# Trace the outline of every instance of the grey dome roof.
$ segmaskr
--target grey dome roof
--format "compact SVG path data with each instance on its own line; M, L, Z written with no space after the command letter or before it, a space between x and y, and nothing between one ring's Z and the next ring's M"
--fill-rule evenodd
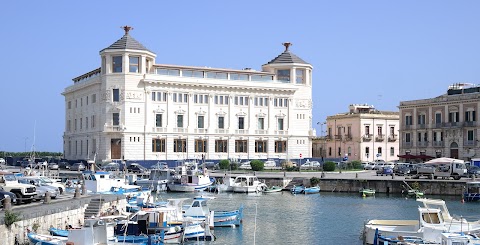
M305 61L294 54L288 50L289 48L292 44L288 42L282 44L285 46L285 51L281 54L276 57L266 64L282 64L293 63L310 64Z
M108 47L99 51L101 52L108 49L125 49L142 50L150 52L147 48L132 37L129 34L129 30L134 28L132 28L127 26L125 26L125 32L124 36Z

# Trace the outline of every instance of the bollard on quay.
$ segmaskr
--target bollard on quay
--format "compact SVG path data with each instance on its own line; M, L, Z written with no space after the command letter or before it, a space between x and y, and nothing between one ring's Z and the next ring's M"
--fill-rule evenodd
M50 192L47 191L45 194L44 201L43 203L46 204L50 203L51 199Z
M7 195L3 200L4 211L5 210L11 210L12 208L11 201L11 197Z
M79 187L75 187L74 199L75 198L80 198L80 191Z
M86 185L83 183L82 184L81 195L86 195L87 193Z

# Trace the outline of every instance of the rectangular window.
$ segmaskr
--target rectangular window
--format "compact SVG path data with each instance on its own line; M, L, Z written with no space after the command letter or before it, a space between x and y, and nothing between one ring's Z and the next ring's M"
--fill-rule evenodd
M246 153L247 151L247 140L236 140L235 143L235 152L240 153Z
M183 115L177 115L177 128L183 128Z
M220 129L224 129L225 127L224 122L224 118L223 116L219 116L218 119L218 128Z
M469 141L473 141L474 139L474 131L472 130L468 130L467 133L467 140Z
M155 121L155 126L158 127L162 127L162 114L156 114Z
M92 97L92 103L96 103L96 94L93 94Z
M305 84L305 70L303 69L298 69L297 67L296 72L296 83L299 84Z
M90 104L89 103L89 98L90 97L86 96L86 105Z
M289 82L290 80L290 70L277 70L277 80L281 82Z
M123 59L122 56L116 56L112 57L112 72L115 73L121 73L122 71L123 62L122 59Z
M187 147L186 143L186 139L174 139L174 152L186 152Z
M68 101L68 109L71 109L71 101Z
M377 151L378 150L377 154L378 153L380 157L382 154L382 147L378 147Z
M406 117L405 115L405 125L412 125L412 116L411 115L407 115Z
M119 126L120 124L120 120L119 113L112 113L112 125L115 126Z
M113 102L119 102L120 100L120 95L119 91L120 93L119 89L114 89L112 90L113 98Z
M378 135L382 135L382 126L378 126L377 129L377 133Z
M392 127L390 127L390 135L395 135L395 129L392 125Z
M76 132L77 128L77 119L75 119L74 122L74 129Z
M88 117L86 117L85 120L85 127L87 130L89 125L88 121Z
M243 117L239 117L238 120L238 129L245 129L244 120L245 118Z
M175 76L180 76L180 70L176 69L169 69L161 68L157 68L156 70L156 74L162 75Z
M264 118L258 118L258 128L259 130L263 130L264 128Z
M197 127L200 129L204 128L205 127L204 124L204 116L198 116L198 123Z
M440 113L436 113L435 116L435 123L437 124L442 123L442 114Z
M165 152L166 139L152 139L152 152Z
M395 151L394 147L391 147L390 150L390 156L395 156Z
M370 135L370 129L369 131L370 127L369 125L365 125L365 135Z
M422 114L423 115L418 115L418 120L417 124L420 125L425 125L426 121L426 115Z
M67 131L70 132L71 130L71 120L68 120L67 127Z
M284 130L284 119L282 118L278 118L278 122L277 120L278 124L278 130Z
M195 152L207 152L207 140L200 139L196 139L198 140L195 140Z
M411 134L410 133L406 133L405 136L405 142L410 143L411 141Z
M230 80L237 80L248 81L248 76L247 74L243 74L231 73L230 76Z
M129 72L135 73L139 73L139 63L140 57L136 56L133 56L129 57Z
M91 128L95 128L95 115L92 115L91 120Z
M227 140L216 140L215 143L215 152L222 153L226 153L228 149L228 145Z
M255 141L255 152L258 153L266 153L267 151L267 141L263 141L257 140L259 141Z
M275 152L278 153L285 153L286 151L287 146L287 142L285 141L275 141Z

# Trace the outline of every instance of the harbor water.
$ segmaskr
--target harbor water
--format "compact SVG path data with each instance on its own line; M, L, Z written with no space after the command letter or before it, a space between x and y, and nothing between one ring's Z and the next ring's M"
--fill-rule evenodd
M264 194L251 194L225 193L215 194L206 192L192 193L162 193L158 195L159 200L184 197L192 198L199 195L215 196L217 198L208 202L211 210L229 210L238 209L242 203L244 207L244 217L242 226L231 228L215 228L216 242L191 242L195 244L325 244L363 244L362 233L364 222L373 219L404 219L417 220L419 203L414 198L410 198L400 195L392 195L378 194L374 197L363 197L358 193L339 193L323 192L319 194L303 195L293 195L288 191L278 193ZM462 203L460 196L427 196L433 198L445 200L451 215L463 217L470 221L480 219L480 203Z

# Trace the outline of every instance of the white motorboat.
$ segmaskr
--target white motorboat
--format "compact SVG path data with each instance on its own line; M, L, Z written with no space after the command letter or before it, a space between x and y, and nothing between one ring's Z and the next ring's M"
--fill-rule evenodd
M167 184L169 190L177 192L188 192L201 191L206 189L206 188L214 183L209 177L207 169L203 167L203 171L198 171L197 164L189 165L185 164L177 168L176 174L173 181Z
M173 181L173 176L175 175L175 171L173 169L165 168L155 168L151 170L151 171L148 179L136 179L135 184L144 187L142 188L150 189L153 191L166 191L167 189L167 185L168 183Z
M265 183L260 182L256 176L250 175L241 175L236 177L232 186L233 192L242 193L256 193L261 192L268 188Z
M416 199L424 205L418 208L419 216L419 220L372 220L368 221L364 228L365 239L366 244L373 244L376 231L386 237L413 236L419 237L426 241L437 243L442 243L442 233L447 232L480 232L480 221L476 221L470 222L464 219L454 219L450 214L443 200L431 199Z

